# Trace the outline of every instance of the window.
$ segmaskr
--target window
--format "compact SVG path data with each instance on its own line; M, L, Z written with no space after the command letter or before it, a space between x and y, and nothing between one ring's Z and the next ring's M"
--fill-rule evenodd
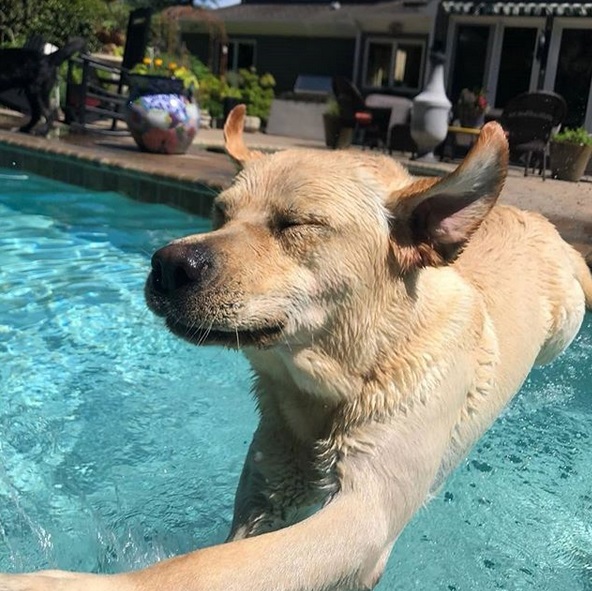
M238 71L239 69L246 68L248 69L255 66L255 56L256 42L253 40L231 40L228 45L228 59L227 68L231 71Z
M457 30L455 53L452 81L449 95L453 103L457 100L463 88L474 89L480 89L486 87L485 72L491 26L471 25L460 25Z
M509 27L504 30L495 101L495 107L502 109L511 98L529 90L534 58L536 40L538 32L536 28L528 27Z
M452 56L447 83L447 93L453 104L458 100L461 90L466 87L470 90L481 89L485 92L494 116L501 112L510 99L524 92L535 90L541 82L540 62L535 57L538 43L546 24L544 17L503 16L496 17L479 17L471 16L453 17L450 23L447 53Z
M394 40L382 40L368 39L366 47L363 86L373 88L398 88L412 90L419 90L422 77L424 54L424 43L420 41Z
M583 125L586 120L586 114L590 91L590 86L592 79L592 29L579 29L565 28L562 33L554 87L554 91L562 95L567 103L569 109L563 126L576 127Z

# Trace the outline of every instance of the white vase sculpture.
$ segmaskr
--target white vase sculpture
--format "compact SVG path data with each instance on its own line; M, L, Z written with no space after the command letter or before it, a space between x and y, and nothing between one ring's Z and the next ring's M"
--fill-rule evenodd
M430 77L423 91L413 99L411 118L411 135L417 146L416 159L429 160L436 160L433 151L446 138L448 131L449 118L452 105L445 92L444 77L444 68L445 56L438 52L431 52L430 59L432 68Z

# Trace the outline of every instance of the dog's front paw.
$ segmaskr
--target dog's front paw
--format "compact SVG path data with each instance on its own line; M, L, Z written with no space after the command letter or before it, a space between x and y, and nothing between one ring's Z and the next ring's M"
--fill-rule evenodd
M0 574L0 591L35 591L43 589L43 587L36 585L34 576L30 575L14 575Z
M136 591L136 586L130 573L114 575L103 575L55 570L47 570L34 573L13 575L7 574L0 574L0 591Z
M0 591L58 591L66 588L70 588L70 585L67 586L63 583L74 583L75 574L62 571L50 570L29 574L20 574L16 575L8 574L0 574Z

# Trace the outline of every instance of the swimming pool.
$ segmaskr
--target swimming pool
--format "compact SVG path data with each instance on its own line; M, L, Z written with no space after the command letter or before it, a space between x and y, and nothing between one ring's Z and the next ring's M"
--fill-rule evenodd
M248 366L239 354L216 348L196 348L171 337L145 308L142 291L152 251L173 237L206 229L208 221L163 206L142 204L111 193L92 193L37 177L0 171L0 490L0 570L26 570L49 567L110 572L143 566L157 559L223 540L229 526L234 490L256 419L249 391ZM547 369L534 371L519 396L432 501L416 517L398 541L379 589L403 591L519 589L590 591L592 583L592 320L588 313L583 330L569 352Z

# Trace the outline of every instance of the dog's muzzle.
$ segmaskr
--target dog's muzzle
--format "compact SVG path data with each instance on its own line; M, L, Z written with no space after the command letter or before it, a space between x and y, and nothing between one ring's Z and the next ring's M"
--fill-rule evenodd
M166 325L176 335L197 345L217 344L235 348L246 346L266 347L271 345L283 334L285 318L269 320L257 317L255 322L238 323L232 312L238 308L224 290L216 276L222 265L211 248L202 242L192 243L174 242L155 252L152 258L152 269L146 283L146 297L147 305L153 313L166 319Z
M204 244L181 244L172 243L156 251L152 257L151 263L152 267L151 284L152 289L160 295L167 296L184 287L201 287L213 276L214 261L211 250Z

